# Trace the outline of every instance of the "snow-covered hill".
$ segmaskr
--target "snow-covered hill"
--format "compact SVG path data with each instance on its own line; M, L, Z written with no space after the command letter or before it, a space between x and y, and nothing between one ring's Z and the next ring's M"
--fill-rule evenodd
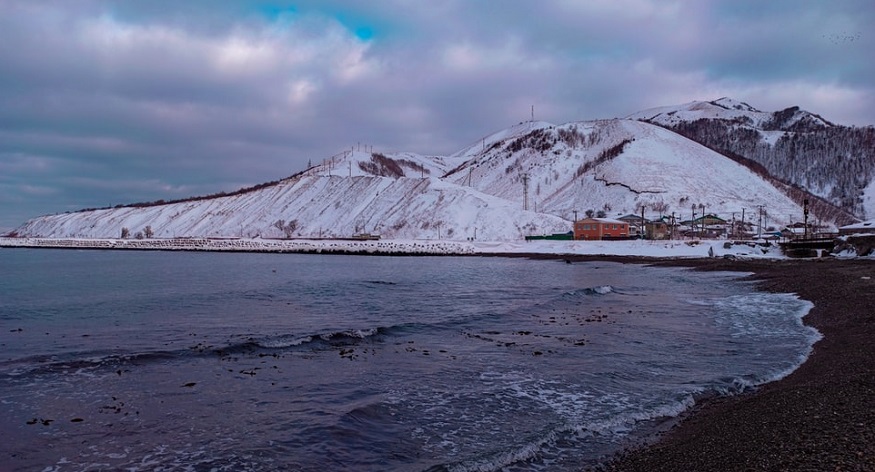
M430 156L412 153L383 154L350 150L325 159L299 175L229 195L161 204L85 211L34 218L13 232L18 236L61 238L115 238L123 234L163 237L300 237L347 237L361 233L380 233L384 238L512 241L531 234L546 234L569 231L576 212L581 219L588 210L603 211L608 215L639 214L643 205L647 216L675 213L681 219L691 217L692 207L730 219L765 207L770 225L778 226L802 219L802 208L769 180L729 158L662 127L632 119L551 124L544 122L527 122L493 133L449 156ZM740 113L769 120L766 115L744 104L724 100L708 105L690 105L685 113L735 116ZM679 115L663 110L647 116Z
M682 105L658 107L638 112L626 117L629 119L640 120L671 127L680 123L691 122L701 119L724 120L762 130L770 131L781 130L786 131L800 128L823 127L835 126L818 115L802 110L797 107L791 107L779 112L763 112L746 103L723 97L713 101L695 101Z
M529 208L571 219L577 210L581 216L586 210L604 211L608 214L640 213L642 204L647 214L673 212L682 217L691 217L693 205L703 204L706 210L731 218L733 212L740 218L743 207L749 211L762 205L778 221L801 219L801 208L782 192L747 168L694 142L657 126L632 120L604 120L572 123L559 126L541 125L523 133L506 135L476 153L468 152L470 159L446 176L446 180L512 201L523 201L527 189Z
M464 239L473 238L492 240L520 239L520 235L564 232L570 229L568 222L548 214L522 211L520 205L469 189L446 183L437 178L399 178L364 176L299 176L267 188L242 194L205 200L135 208L115 208L40 217L30 221L15 232L21 236L97 238L118 237L124 227L131 235L150 233L155 237L201 236L206 237L347 237L361 233L378 233L387 238L423 239Z
M771 118L771 113L763 112L743 102L739 102L726 98L722 98L711 102L705 101L695 101L681 105L657 107L637 112L626 118L630 119L646 121L666 126L670 126L682 122L689 122L701 119L708 119L743 120L755 126L760 126Z
M629 119L641 120L660 125L736 159L756 164L771 176L785 183L805 190L822 199L816 202L821 214L844 224L858 218L872 217L875 194L875 129L871 126L859 128L836 125L818 115L793 106L777 112L762 112L745 103L724 98L710 102L693 102L681 105L655 108L630 115ZM831 210L828 205L839 207Z

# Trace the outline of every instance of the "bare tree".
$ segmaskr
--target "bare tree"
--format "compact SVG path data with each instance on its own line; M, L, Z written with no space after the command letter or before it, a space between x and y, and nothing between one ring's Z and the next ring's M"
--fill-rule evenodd
M651 204L651 208L656 212L658 212L660 216L662 216L667 212L669 208L669 204L661 200Z

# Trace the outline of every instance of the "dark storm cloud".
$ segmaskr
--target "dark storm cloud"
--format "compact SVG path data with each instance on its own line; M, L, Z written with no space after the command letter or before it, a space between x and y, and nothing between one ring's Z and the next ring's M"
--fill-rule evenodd
M287 176L359 142L379 149L449 154L489 133L528 119L534 104L536 118L556 122L623 116L647 107L730 96L769 111L797 105L842 124L875 124L869 53L875 45L866 28L875 20L870 2L746 1L607 1L500 2L466 1L424 2L400 0L380 2L302 1L296 2L118 1L78 0L54 2L6 0L0 4L0 227L8 230L32 216L74 209L212 193Z

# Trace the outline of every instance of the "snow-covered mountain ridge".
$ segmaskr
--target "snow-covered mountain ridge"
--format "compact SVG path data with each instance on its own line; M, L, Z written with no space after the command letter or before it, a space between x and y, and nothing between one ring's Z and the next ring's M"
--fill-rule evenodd
M83 211L34 218L13 232L16 236L63 238L116 238L124 231L132 237L290 237L297 238L346 237L362 233L378 233L392 239L518 240L527 235L570 231L573 219L592 209L613 216L644 211L650 216L675 213L681 220L703 210L729 219L764 207L771 226L802 220L801 198L788 198L788 189L711 149L660 126L639 119L655 120L659 116L726 116L736 120L767 123L771 118L747 105L725 99L717 102L699 102L681 110L648 111L632 118L568 123L559 126L544 122L526 122L492 134L449 156L429 156L412 153L379 153L348 151L336 155L295 176L229 194L165 203Z
M815 114L793 107L774 112L762 112L744 103L723 98L712 102L696 102L670 107L660 107L636 113L627 117L659 125L683 135L730 157L748 160L761 166L771 176L785 183L808 191L858 218L872 218L875 213L875 126L851 127L836 125Z
M733 122L766 131L790 131L820 127L831 127L836 126L818 115L793 107L777 112L763 112L744 102L736 101L726 97L713 101L696 101L681 105L659 107L641 111L626 117L630 119L645 121L670 127L679 123L690 122L702 119L721 120Z

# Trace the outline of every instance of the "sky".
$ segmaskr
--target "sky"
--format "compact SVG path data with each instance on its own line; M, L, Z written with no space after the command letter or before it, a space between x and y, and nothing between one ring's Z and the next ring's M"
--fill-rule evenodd
M623 117L647 108L729 97L769 112L797 105L840 125L875 125L874 1L868 0L684 0L425 1L421 0L205 1L0 0L0 234L40 215L229 191L289 176L344 150L360 145L381 152L409 151L429 155L449 155L492 133L532 118L554 123Z

